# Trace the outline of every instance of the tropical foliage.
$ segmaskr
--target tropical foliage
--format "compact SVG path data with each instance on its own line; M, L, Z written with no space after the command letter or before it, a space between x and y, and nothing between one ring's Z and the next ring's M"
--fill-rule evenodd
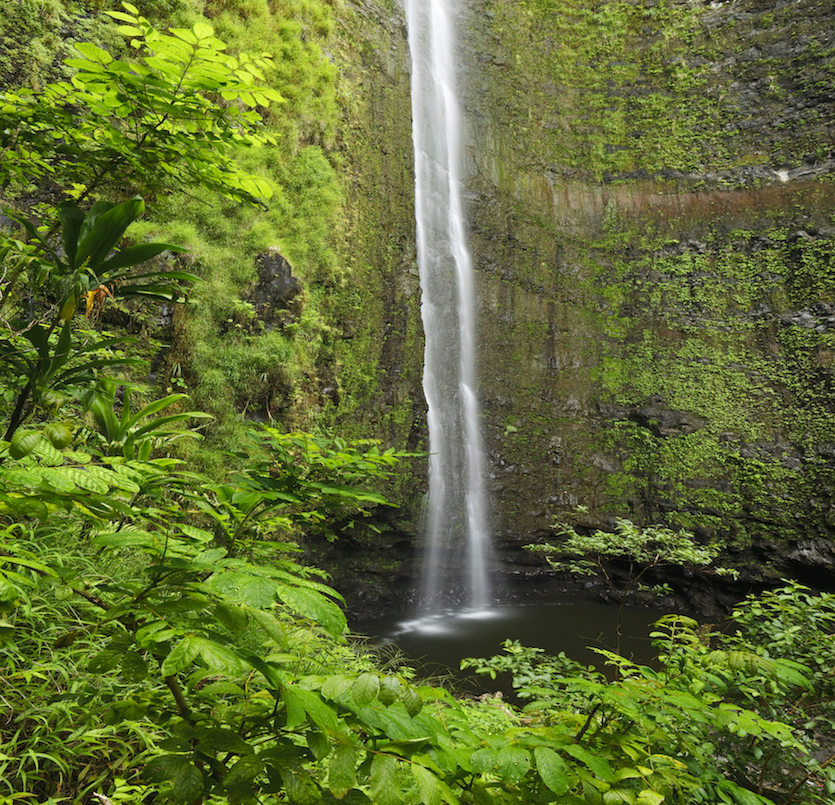
M397 459L368 446L266 434L277 447L273 461L258 460L222 488L164 458L130 459L80 448L59 452L44 442L18 461L5 456L0 473L4 544L0 560L0 621L5 652L2 775L7 799L33 793L41 801L85 801L96 792L115 802L196 802L535 803L827 803L835 789L834 761L812 757L832 727L831 635L835 622L834 596L814 596L797 585L744 603L734 615L739 629L732 636L708 633L690 619L669 615L656 626L658 666L650 668L602 651L616 678L508 640L503 656L464 662L481 674L511 673L521 709L496 699L460 700L439 686L418 683L410 667L382 668L348 636L338 594L323 583L320 573L302 564L287 529L328 522L335 494L343 514L382 499L365 488ZM329 455L335 486L325 489L299 447L308 443ZM283 479L282 441L290 441L300 470L295 479Z
M65 61L76 70L71 81L52 82L36 92L25 88L0 95L0 176L25 188L47 180L72 189L80 201L92 195L140 185L148 194L187 186L207 188L235 199L256 202L273 194L271 182L243 171L231 156L235 147L269 143L258 109L282 100L281 95L269 86L265 73L272 69L269 55L225 54L226 45L205 22L188 29L157 30L131 4L123 3L124 11L106 12L122 23L117 30L128 39L136 58L117 58L91 42L74 45L81 57Z
M576 574L601 577L616 600L621 603L635 590L649 589L643 581L656 569L669 566L687 566L709 568L718 575L734 575L735 571L714 564L721 550L717 544L700 544L690 532L659 526L639 527L626 518L617 518L614 530L597 529L580 532L568 523L557 522L554 527L561 539L557 544L545 543L525 546L530 550L544 553L549 564L556 569L569 571ZM651 587L655 592L664 592L663 588L656 584ZM622 563L623 568L613 568L613 560Z

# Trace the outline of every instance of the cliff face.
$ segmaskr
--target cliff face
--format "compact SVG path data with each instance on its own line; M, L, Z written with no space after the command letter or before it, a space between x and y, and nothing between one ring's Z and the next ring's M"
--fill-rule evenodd
M834 192L832 147L835 119L833 11L816 0L698 4L667 2L609 2L595 7L573 0L482 1L466 5L459 59L465 67L464 102L469 123L467 196L479 295L480 380L496 535L505 570L525 573L533 559L519 545L548 537L555 517L595 526L622 515L643 523L664 522L726 541L745 560L779 575L828 561L826 548L835 527L835 419L831 389L835 342ZM382 358L386 370L417 376L420 354L400 352ZM410 572L408 561L383 568L387 583ZM408 270L404 259L396 271L402 283ZM378 174L388 188L392 175Z
M471 219L480 293L481 384L491 462L496 532L507 547L546 536L555 516L567 517L577 505L588 508L580 522L599 523L614 515L685 526L743 548L759 541L830 540L835 526L832 372L835 342L832 138L835 106L832 9L823 3L608 3L591 10L580 3L531 0L470 5L467 44Z
M334 58L339 70L339 92L343 115L336 151L346 201L343 211L345 221L338 256L347 271L347 283L333 294L334 320L344 336L336 351L339 383L349 397L340 403L337 426L361 437L375 436L390 444L416 450L425 440L425 405L421 388L423 342L420 318L420 296L414 238L414 190L408 44L402 5L359 0L339 6Z

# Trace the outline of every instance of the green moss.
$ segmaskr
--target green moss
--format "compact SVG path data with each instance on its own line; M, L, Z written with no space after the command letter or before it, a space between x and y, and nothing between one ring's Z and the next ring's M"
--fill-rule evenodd
M650 8L619 1L603 3L592 8L571 0L531 0L520 5L494 4L493 36L515 62L515 70L494 74L486 89L493 105L502 107L506 114L504 135L522 143L529 162L554 163L559 170L599 180L635 171L652 171L673 167L684 171L696 168L703 157L698 130L707 126L716 114L714 101L704 94L706 67L690 65L685 55L700 13L696 7L685 9L661 1ZM528 82L523 92L518 81Z
M667 409L693 412L705 419L705 426L692 434L659 437L634 422L613 421L602 438L606 450L620 459L623 471L606 479L613 502L633 496L651 517L668 511L679 525L704 527L711 517L725 534L732 522L732 540L742 544L754 536L787 538L826 525L819 513L802 503L824 484L831 484L831 471L815 461L815 446L835 442L830 392L832 335L824 328L794 325L797 307L832 298L831 257L835 244L829 239L801 240L790 246L783 228L757 233L766 248L750 249L752 230L738 230L699 249L655 249L658 244L635 238L628 263L613 259L608 270L597 271L598 284L617 278L618 288L629 288L622 298L619 328L608 328L603 360L594 374L602 392L617 405L635 408L654 398ZM785 280L788 294L779 290Z

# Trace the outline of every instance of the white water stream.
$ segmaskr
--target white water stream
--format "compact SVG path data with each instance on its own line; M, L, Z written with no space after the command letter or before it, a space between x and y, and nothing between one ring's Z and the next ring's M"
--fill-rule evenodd
M476 381L475 294L471 253L468 246L462 200L462 120L457 98L454 52L454 5L452 0L405 0L412 64L411 78L416 185L415 196L418 259L422 292L422 316L425 336L424 389L427 402L430 443L429 492L425 522L427 542L423 574L422 607L425 612L435 612L450 605L481 609L491 602L488 574L490 544Z

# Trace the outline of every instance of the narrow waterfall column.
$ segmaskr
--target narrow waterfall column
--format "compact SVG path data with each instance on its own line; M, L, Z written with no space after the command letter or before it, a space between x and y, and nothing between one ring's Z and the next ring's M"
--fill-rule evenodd
M405 0L412 64L412 99L416 186L417 251L422 291L422 316L426 341L423 384L427 402L430 443L429 492L425 526L428 543L423 572L423 609L433 610L452 603L478 608L491 603L487 569L490 547L476 379L475 296L472 261L467 242L462 201L461 115L457 101L450 0Z

